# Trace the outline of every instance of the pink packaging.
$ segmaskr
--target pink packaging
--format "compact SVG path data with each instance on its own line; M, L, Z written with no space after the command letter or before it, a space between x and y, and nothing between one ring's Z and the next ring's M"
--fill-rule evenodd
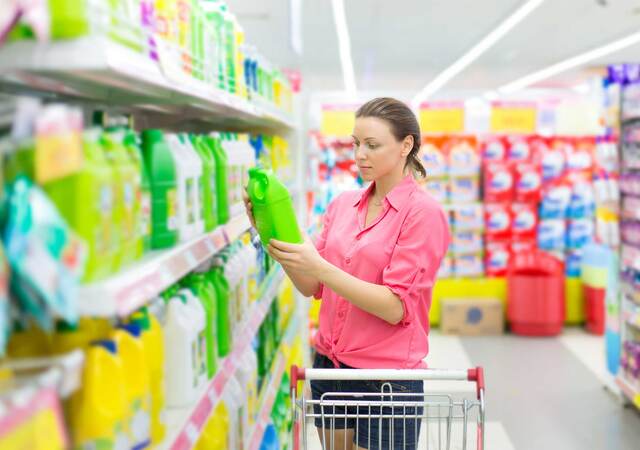
M512 204L511 207L512 220L511 231L514 238L525 239L535 239L538 222L537 205L533 203L519 203L517 204Z
M542 183L542 172L540 166L536 164L527 162L520 162L515 165L515 199L519 202L538 202L540 199Z
M489 241L487 243L485 257L485 267L486 275L492 277L506 276L511 257L511 253L508 242L504 241Z
M508 204L501 204L490 204L485 206L485 231L488 239L498 239L510 237L512 220L510 208Z
M509 138L508 160L513 161L527 161L531 160L532 150L527 137L523 136L513 136Z
M458 176L452 177L449 180L449 201L452 203L469 203L478 201L480 196L479 184L479 180L477 176L462 177Z
M482 232L466 231L454 231L452 234L452 245L451 249L453 254L456 255L480 252L483 248L483 236Z
M483 260L480 254L471 254L469 255L463 255L455 257L453 264L454 273L456 277L476 277L484 275L484 269Z
M503 161L506 159L507 151L507 144L502 136L489 136L484 140L482 152L484 161Z
M499 162L488 162L485 166L484 193L485 201L494 203L511 201L513 197L514 179L512 168L510 164Z

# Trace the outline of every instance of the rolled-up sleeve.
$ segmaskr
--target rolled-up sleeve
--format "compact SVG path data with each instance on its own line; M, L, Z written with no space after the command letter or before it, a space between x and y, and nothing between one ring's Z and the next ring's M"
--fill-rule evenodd
M315 240L314 244L320 255L325 259L325 249L327 241L328 236L330 231L330 227L335 213L335 204L338 200L339 197L337 197L329 204L323 218L322 228L319 234ZM313 297L317 299L321 299L324 285L321 282L318 289L314 294Z
M424 298L424 293L433 286L440 265L449 245L450 237L447 220L443 211L439 207L418 209L409 213L403 224L389 263L382 272L382 284L389 288L403 303L404 315L400 323L405 326L409 325L415 316L416 308L429 306L420 304Z

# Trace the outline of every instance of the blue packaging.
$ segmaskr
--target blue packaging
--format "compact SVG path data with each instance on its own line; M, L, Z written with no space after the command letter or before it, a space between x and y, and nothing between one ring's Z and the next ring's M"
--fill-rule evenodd
M542 201L540 205L540 219L564 219L571 200L572 190L568 185L562 184L558 184L545 191L542 197Z
M571 277L580 277L581 273L582 250L572 250L567 252L565 262L565 270L566 276Z
M567 217L571 219L580 219L593 217L595 213L595 201L594 190L592 184L584 182L586 183L578 183L573 186L573 188L567 212Z
M563 250L565 246L565 221L561 219L546 219L540 221L537 234L538 247L543 250Z
M593 240L595 229L593 219L577 219L569 221L566 236L567 237L566 242L567 247L571 249L576 249L580 248Z

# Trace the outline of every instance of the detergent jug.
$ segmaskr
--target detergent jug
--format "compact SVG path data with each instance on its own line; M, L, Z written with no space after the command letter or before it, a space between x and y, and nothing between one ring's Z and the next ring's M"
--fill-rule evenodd
M248 192L252 205L256 226L262 242L266 246L271 239L292 243L301 243L303 239L299 229L291 197L287 189L276 177L271 171L252 167L249 171L249 179Z

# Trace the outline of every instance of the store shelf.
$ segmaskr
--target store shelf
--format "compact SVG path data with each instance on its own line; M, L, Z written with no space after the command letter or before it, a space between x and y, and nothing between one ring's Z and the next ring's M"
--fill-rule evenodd
M78 307L81 316L107 317L124 317L135 311L225 247L250 228L250 224L246 215L242 214L231 220L228 224L219 227L207 234L176 246L167 250L152 252L141 261L125 269L119 274L106 280L82 286L78 295L79 302Z
M270 379L263 386L260 396L260 406L256 423L252 432L249 438L248 450L258 450L262 441L263 436L270 419L276 395L277 395L286 367L286 359L282 349L283 344L291 345L299 329L299 324L304 323L295 317L291 317L288 327L282 339L279 350L270 370Z
M266 102L251 102L223 91L191 77L181 76L179 80L168 78L161 68L161 64L138 52L100 35L95 35L72 40L43 43L32 41L20 41L5 45L0 51L0 89L9 92L42 92L49 96L53 94L59 97L124 108L132 112L144 111L148 126L197 131L209 131L213 128L242 131L254 131L258 129L292 129L295 124L289 115Z
M284 271L279 266L269 274L265 281L258 301L253 304L245 322L238 333L239 338L234 344L232 352L222 361L218 371L214 377L202 390L197 404L189 408L168 410L168 430L176 430L168 435L165 445L161 445L160 449L183 450L191 449L195 444L205 423L213 411L226 386L227 382L239 367L242 357L248 349L267 313L284 277Z
M636 388L630 383L620 374L616 379L616 384L621 390L625 397L627 397L631 403L635 406L640 409L640 391Z

